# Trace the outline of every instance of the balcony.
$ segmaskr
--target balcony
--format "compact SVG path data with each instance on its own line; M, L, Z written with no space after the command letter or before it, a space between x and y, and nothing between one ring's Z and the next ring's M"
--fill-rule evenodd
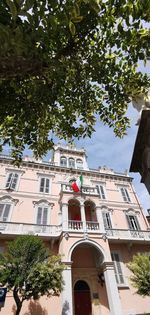
M117 240L141 240L150 241L150 230L145 231L139 230L132 230L114 229L107 229L106 231L106 235L108 239Z
M81 193L87 195L85 194L95 196L99 196L99 193L97 187L91 187L83 186L82 189ZM71 185L67 184L62 184L61 189L62 192L65 193L63 192L69 193L73 193L73 191L71 187Z
M62 230L62 228L61 226L51 225L44 225L30 224L22 223L8 222L4 222L0 221L0 233L6 235L23 235L27 234L36 235L47 237L57 237L61 234Z
M83 232L83 230L87 232L95 232L93 233L97 232L100 233L99 223L98 222L94 222L88 221L85 223L85 227L82 221L77 221L69 220L68 223L68 230L70 231L74 231Z

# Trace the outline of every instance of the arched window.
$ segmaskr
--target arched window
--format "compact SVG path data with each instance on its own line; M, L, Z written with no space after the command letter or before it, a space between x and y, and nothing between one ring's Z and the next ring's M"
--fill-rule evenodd
M77 169L83 169L83 161L81 159L77 159L76 162Z
M69 158L69 167L71 168L75 168L75 160L73 158Z
M60 166L67 167L67 158L63 156L61 156L60 161Z

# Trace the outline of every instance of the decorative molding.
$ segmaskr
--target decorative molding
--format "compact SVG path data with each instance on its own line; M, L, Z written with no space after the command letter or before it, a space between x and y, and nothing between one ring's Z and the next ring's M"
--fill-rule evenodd
M43 204L47 204L49 206L53 207L54 205L54 203L50 202L45 199L41 199L37 201L33 201L34 207L37 205Z
M13 203L16 205L19 201L19 199L15 199L8 195L7 195L0 197L0 201L4 202L3 201L6 203L6 202Z
M129 214L131 213L132 215L132 213L137 214L139 215L140 213L141 212L132 208L129 208L122 211Z
M43 178L51 177L55 177L56 175L52 173L50 174L37 172L38 177L45 177Z
M5 168L6 173L10 172L8 173L12 172L15 173L19 173L21 176L26 172L24 170L20 170L15 168Z

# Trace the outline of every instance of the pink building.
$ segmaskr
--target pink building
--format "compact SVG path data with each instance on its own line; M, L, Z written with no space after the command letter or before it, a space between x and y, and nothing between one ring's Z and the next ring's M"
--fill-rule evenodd
M132 179L127 174L119 173L105 167L97 169L89 169L84 149L78 149L73 146L62 146L58 145L54 148L52 160L48 162L36 161L29 158L25 158L20 169L13 165L11 158L0 155L1 170L0 175L0 251L5 250L6 241L14 238L18 235L28 234L39 235L54 253L60 253L66 266L63 274L65 283L64 289L60 297L48 298L44 297L37 302L31 301L24 304L20 315L48 315L52 314L59 315L139 315L150 314L150 299L136 294L135 290L132 286L129 278L131 274L127 266L133 255L139 252L145 252L150 250L150 231L149 226L132 185ZM11 292L7 294L5 305L1 310L1 315L13 315L15 304ZM71 188L71 182L82 174L84 180L82 192L74 193Z

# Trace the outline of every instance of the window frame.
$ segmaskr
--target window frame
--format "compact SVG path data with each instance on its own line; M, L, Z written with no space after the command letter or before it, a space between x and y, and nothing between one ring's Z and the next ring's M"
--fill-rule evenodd
M96 187L98 191L99 197L101 200L106 200L107 198L106 193L106 189L104 184L98 183L100 184L96 184Z
M77 158L76 161L76 168L79 169L83 169L83 160L79 158ZM82 165L82 166L81 167L81 165Z
M125 187L120 187L120 190L122 198L124 202L131 203L131 199L127 188Z
M140 226L139 221L136 214L134 213L126 213L126 217L128 225L130 231L141 231L141 230ZM132 219L135 221L133 222L129 219L131 219L132 216ZM136 228L132 228L134 224L135 227L138 227Z
M44 200L39 200L38 202L34 202L33 200L33 203L35 208L34 215L34 222L35 226L51 225L51 211L53 203L49 203L48 201L43 199ZM48 209L47 216L47 224L37 224L38 208L46 208Z
M0 216L0 220L1 222L5 222L6 223L10 221L11 212L12 208L12 204L11 203L7 201L3 202L0 200L0 206L1 209L1 204L3 207L4 205L4 208L0 210L1 213L1 210L2 210L3 215L2 213ZM7 215L7 220L3 220L4 218L4 214L6 210L6 207L9 206L8 217ZM1 216L3 216L3 218L1 221Z
M104 229L106 230L113 229L112 222L112 220L110 210L102 209L102 214ZM105 222L107 222L107 226L106 227ZM110 227L109 225L110 223Z
M68 159L68 164L69 168L75 168L76 165L75 160L74 158L70 157ZM70 161L73 161L73 165L70 164Z
M60 166L63 167L67 167L68 161L67 162L67 157L64 156L60 156ZM62 165L61 161L63 158L66 162L66 164L64 165Z
M41 175L39 179L39 193L44 194L51 194L51 178L47 176ZM48 179L49 183L48 192L46 192L46 182ZM41 181L44 179L43 191L41 191L41 185L42 187L41 182Z
M7 172L6 180L5 185L5 189L8 190L17 191L18 189L19 182L20 180L20 175L22 175L18 172L14 170L15 171L11 170ZM14 189L12 186L15 178L15 175L17 175L17 179L15 185ZM12 179L11 177L9 181L9 178L11 174L12 175Z

